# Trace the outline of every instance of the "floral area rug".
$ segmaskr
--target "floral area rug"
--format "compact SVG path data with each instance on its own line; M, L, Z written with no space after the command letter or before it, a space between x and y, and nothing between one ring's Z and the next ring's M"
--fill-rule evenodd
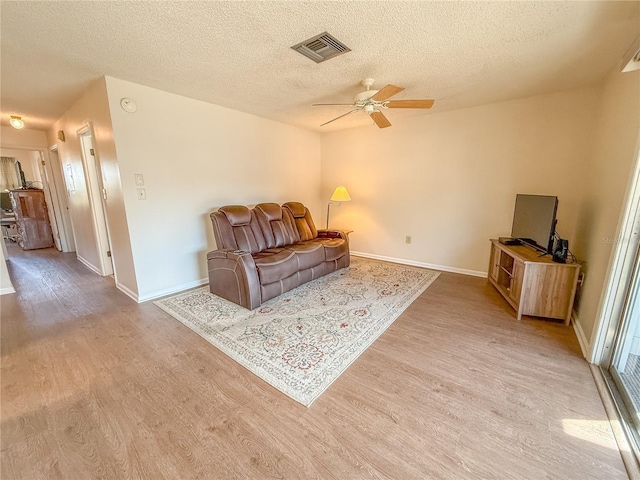
M422 268L352 257L351 266L305 284L267 302L252 312L210 293L205 286L156 301L156 305L189 327L213 345L276 388L305 406L310 406L340 374L380 336L409 305L438 277L439 273Z

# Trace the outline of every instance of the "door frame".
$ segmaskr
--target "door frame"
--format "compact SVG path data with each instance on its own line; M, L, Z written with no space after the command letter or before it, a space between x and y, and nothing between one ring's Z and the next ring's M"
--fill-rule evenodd
M4 143L0 143L0 148L38 152L40 156L40 163L39 167L41 174L43 187L52 231L56 248L61 251L69 251L64 249L68 245L67 241L68 235L62 222L59 198L60 192L55 183L49 181L49 177L53 177L52 167L47 147L9 144ZM46 175L42 175L43 169ZM44 167L41 163L44 162Z
M86 186L92 213L94 236L98 250L98 256L100 263L100 275L106 276L115 274L112 258L112 252L108 222L103 175L96 146L94 130L91 122L86 122L77 130L77 134ZM87 152L84 141L84 137L90 137L93 154ZM91 175L95 175L95 185Z
M639 133L635 153L635 164L626 193L626 202L619 221L618 235L615 239L615 248L609 264L608 273L597 316L598 320L588 361L608 369L613 359L614 349L631 286L632 279L638 258L638 253L640 245L640 131Z

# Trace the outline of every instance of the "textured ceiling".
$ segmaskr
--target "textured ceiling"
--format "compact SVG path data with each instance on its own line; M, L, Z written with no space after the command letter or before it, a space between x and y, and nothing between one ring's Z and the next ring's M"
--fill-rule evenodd
M347 111L349 107L310 107L313 102L349 102L362 88L359 83L364 77L375 77L378 89L389 82L407 89L393 98L435 98L435 112L596 84L619 63L621 57L640 32L640 2L530 2L288 1L222 1L30 2L1 1L1 98L2 124L8 124L8 113L22 114L28 128L44 129L61 116L83 93L93 79L107 75L321 132L373 123L361 112L320 128L321 123ZM288 47L326 30L353 50L319 65ZM391 122L406 115L427 115L429 111L394 110L385 112Z

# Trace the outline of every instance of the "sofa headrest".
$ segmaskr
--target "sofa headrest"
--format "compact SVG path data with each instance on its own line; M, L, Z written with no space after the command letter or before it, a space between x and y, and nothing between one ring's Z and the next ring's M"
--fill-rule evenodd
M260 203L254 207L262 212L263 212L266 217L268 221L282 220L282 208L276 203Z
M219 211L223 212L232 226L236 226L247 225L251 222L251 211L246 206L238 205L232 205L219 208Z
M298 202L288 202L283 205L283 206L289 210L295 218L298 218L305 217L306 212L306 208L302 203Z

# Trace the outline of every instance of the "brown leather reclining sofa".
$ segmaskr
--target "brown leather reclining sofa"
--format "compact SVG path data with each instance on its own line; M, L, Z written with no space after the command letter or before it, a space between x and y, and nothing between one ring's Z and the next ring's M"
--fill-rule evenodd
M348 266L350 262L348 239L346 233L336 230L317 230L308 209L300 202L288 202L281 206L275 203L261 203L252 208L236 205L222 207L210 214L218 249L207 254L210 288L211 292L246 308L252 310L268 300L311 280Z

